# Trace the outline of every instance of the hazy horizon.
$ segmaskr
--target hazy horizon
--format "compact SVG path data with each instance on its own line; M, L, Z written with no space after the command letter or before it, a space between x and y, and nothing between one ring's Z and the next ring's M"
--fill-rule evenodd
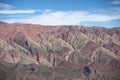
M2 21L10 23L28 23L32 24L49 25L81 25L90 27L93 26L97 26L110 28L115 27L120 27L120 0L83 0L59 0L61 1L55 0L50 1L48 0L27 0L21 0L23 1L17 0L0 0L0 21Z

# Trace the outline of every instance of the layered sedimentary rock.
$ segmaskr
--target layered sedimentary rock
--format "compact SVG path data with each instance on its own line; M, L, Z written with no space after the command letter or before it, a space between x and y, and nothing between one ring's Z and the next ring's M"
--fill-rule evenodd
M111 74L104 72L108 74L103 75L102 76L102 72L98 72L93 75L94 73L94 69L96 71L102 70L107 70L109 71L114 70L119 71L120 69L120 28L112 28L92 27L76 26L71 25L65 26L48 26L28 24L16 24L18 23L11 24L3 22L0 22L0 61L6 64L17 65L17 64L24 65L29 65L33 64L39 66L45 66L51 68L66 68L73 69L71 68L83 69L83 66L87 66L91 67L92 71L91 76L94 76L98 74L101 79L105 75L109 77L106 78L106 77L102 80L107 80L108 78L112 80L116 80L118 79L116 75L111 77L110 78ZM62 78L66 80L67 79L68 80L72 78L65 78L62 73ZM36 80L39 78L35 75L36 76ZM77 77L76 79L74 78L73 80L77 80ZM80 79L84 80L83 77ZM115 72L116 74L120 72ZM58 71L54 73L53 74L57 73ZM12 66L12 68L16 68ZM90 78L94 78L96 77L92 77ZM21 69L21 68L22 67L18 68ZM5 64L0 64L3 65ZM32 76L31 79L33 78ZM27 79L22 79L25 80Z

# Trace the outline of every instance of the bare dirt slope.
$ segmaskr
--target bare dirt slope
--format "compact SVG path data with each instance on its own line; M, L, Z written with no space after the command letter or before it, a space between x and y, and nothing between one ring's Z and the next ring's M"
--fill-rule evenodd
M93 27L89 28L82 26L75 26L71 25L65 26L47 26L31 24L16 24L18 23L11 24L3 22L0 22L0 80L85 80L86 76L83 74L84 66L89 66L91 72L89 75L90 80L119 80L120 72L120 28L113 28Z

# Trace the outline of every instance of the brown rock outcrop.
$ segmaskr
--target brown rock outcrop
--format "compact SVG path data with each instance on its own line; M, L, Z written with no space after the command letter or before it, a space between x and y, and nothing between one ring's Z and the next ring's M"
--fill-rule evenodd
M86 65L91 66L89 67L94 68L97 70L101 69L104 70L107 68L107 70L119 70L120 68L120 28L112 28L92 27L90 28L82 26L75 26L71 25L65 26L45 26L41 25L25 24L16 24L18 23L11 24L3 22L0 22L0 61L9 63L13 63L18 64L18 63L23 64L32 64L42 65L46 66L60 68L58 67L66 68L64 67L75 68L80 68ZM28 78L30 77L25 77ZM33 78L32 76L31 79Z

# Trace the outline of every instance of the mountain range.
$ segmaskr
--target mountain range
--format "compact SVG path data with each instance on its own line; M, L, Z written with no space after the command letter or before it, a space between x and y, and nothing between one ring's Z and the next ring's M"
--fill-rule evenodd
M46 25L28 24L10 23L2 22L1 20L0 25L0 80L85 80L86 76L83 74L84 66L89 66L89 67L91 71L89 75L89 79L92 80L120 80L120 31L120 27L112 28L107 28L95 26L91 27L82 26L68 25L62 25L56 26Z

